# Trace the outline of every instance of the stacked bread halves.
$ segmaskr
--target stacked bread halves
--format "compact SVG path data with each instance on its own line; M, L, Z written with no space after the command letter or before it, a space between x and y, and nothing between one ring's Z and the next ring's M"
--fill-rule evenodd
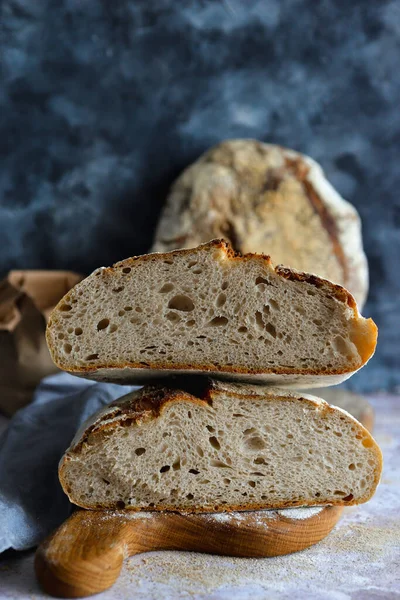
M143 388L107 406L90 420L66 453L60 464L60 480L71 501L83 507L195 512L276 508L289 506L355 504L369 500L378 484L382 463L381 452L368 431L349 414L314 397L290 390L340 383L366 364L375 351L377 328L372 320L361 317L353 297L345 288L313 275L272 265L269 256L235 253L224 240L215 240L195 248L129 258L109 268L98 269L66 295L53 312L48 323L47 340L54 362L61 368L73 374L102 381L147 384Z

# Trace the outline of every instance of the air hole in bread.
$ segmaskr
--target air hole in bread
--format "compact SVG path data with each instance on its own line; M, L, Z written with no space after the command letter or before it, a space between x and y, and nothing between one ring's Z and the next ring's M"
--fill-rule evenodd
M221 447L220 444L218 440L215 436L213 436L209 438L209 442L213 448L217 449L218 451Z
M209 326L226 326L228 323L228 319L225 317L215 317L209 322Z
M249 330L248 329L246 326L242 326L238 328L238 332L241 333L245 333Z
M114 288L113 287L112 292L117 293L118 293L124 290L124 287L123 286L119 286Z
M168 465L166 465L160 468L160 473L164 473L169 471L170 470L170 466Z
M95 360L99 358L99 354L96 353L88 355L85 359L85 361L90 361Z
M258 285L262 284L271 285L269 281L263 277L262 276L258 276L255 281L255 284Z
M70 334L73 333L74 329L72 327L68 327L67 332L68 333Z
M129 274L131 272L131 268L130 267L126 267L122 269L122 273L125 274Z
M143 455L146 451L146 449L144 448L138 448L135 450L135 454L138 456L139 456Z
M70 354L72 350L72 348L71 344L67 343L65 343L63 347L64 351L66 354Z
M228 283L227 281L223 281L221 285L221 289L224 290L226 290L228 287Z
M172 322L176 322L180 321L180 317L181 318L177 313L171 311L167 313L166 316L167 319Z
M264 449L266 446L265 442L262 438L258 436L255 436L244 440L244 447L249 450L251 451L255 451Z
M334 495L345 496L346 494L347 493L340 490L335 490L334 493Z
M197 268L193 269L192 273L196 274L200 274L202 273L202 269L199 267L195 267Z
M59 308L59 310L63 312L67 312L72 310L72 306L69 304L63 303Z
M348 351L348 347L346 342L342 336L337 336L332 340L332 345L333 349L341 354L345 355Z
M353 494L349 494L349 495L343 498L343 501L348 502L352 501L354 497Z
M264 329L264 323L261 312L257 311L255 314L256 323L257 325L260 329Z
M248 480L248 485L253 488L257 487L256 486L256 483L255 482L250 480L249 482Z
M159 291L159 293L163 293L161 294L167 293L173 290L174 289L174 285L171 283L167 283L163 285Z
M103 330L107 328L110 322L109 319L105 318L101 320L100 320L97 325L97 329L98 331Z
M220 293L217 298L216 301L216 306L220 308L221 307L226 303L226 294L222 293Z
M275 327L271 323L267 323L265 326L266 331L274 338L276 338L276 331Z
M78 327L76 327L74 331L75 335L79 336L82 335L83 331L82 328Z
M120 500L118 501L117 501L116 505L117 509L123 510L123 508L124 510L126 505L124 501Z
M190 493L186 495L186 497L188 500L192 500L194 497L194 495Z
M194 310L194 304L191 298L182 294L180 294L175 296L170 300L168 304L168 308L180 311L187 312Z
M278 302L271 298L269 301L269 303L270 307L274 310L279 311L280 309Z
M196 475L197 475L201 472L195 469L191 469L190 468L189 473Z
M196 446L196 451L199 456L202 457L204 456L204 452L202 448L200 446Z
M174 471L180 470L181 466L180 458L179 458L173 463L172 467Z
M246 436L247 436L257 431L256 430L253 426L252 428L249 428L243 431L243 435Z
M125 306L124 309L126 311L132 311L132 307L130 306Z
M220 460L216 459L212 459L210 462L210 466L220 468L226 468L231 469L232 467L226 463Z
M58 339L59 339L61 340L65 338L63 337L65 337L63 333L58 333L58 337L57 335Z

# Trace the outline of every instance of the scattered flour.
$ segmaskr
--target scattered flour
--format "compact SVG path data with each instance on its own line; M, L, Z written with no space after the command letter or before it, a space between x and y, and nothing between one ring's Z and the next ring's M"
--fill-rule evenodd
M281 509L277 511L278 514L287 518L298 520L305 520L313 517L321 513L324 507L317 506L317 507L314 506L312 507L290 508L286 509Z

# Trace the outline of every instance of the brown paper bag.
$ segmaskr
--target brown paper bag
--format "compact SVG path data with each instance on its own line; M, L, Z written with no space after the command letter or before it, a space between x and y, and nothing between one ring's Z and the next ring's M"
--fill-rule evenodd
M29 271L11 271L5 279L0 282L0 411L10 416L20 408L30 402L34 389L43 377L57 371L50 357L45 340L45 330L48 317L52 309L63 296L77 283L81 280L82 276L72 272L62 271Z

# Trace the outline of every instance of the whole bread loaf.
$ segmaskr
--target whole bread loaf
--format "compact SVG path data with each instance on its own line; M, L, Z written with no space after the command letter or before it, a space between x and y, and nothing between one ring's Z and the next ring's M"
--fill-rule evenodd
M130 394L101 410L80 430L60 463L59 474L63 488L72 502L84 508L152 510L172 510L189 512L229 511L319 505L349 505L365 502L372 496L379 481L382 465L381 451L368 431L347 413L316 398L273 388L212 382L204 386L175 389L162 386L149 386Z
M273 267L269 258L261 255L237 255L224 241L216 240L197 248L131 258L110 267L98 269L66 295L51 314L47 329L47 340L53 360L62 370L99 380L140 383L168 373L206 373L241 381L249 379L253 382L271 382L298 387L313 387L334 384L348 378L368 361L376 347L377 329L373 321L360 316L354 299L344 288L314 276L281 267Z
M237 251L270 254L276 263L321 276L344 286L353 294L361 310L365 301L368 288L368 267L362 244L360 220L356 209L341 197L326 179L320 166L311 158L280 146L265 144L255 140L243 139L226 141L209 150L181 174L174 184L159 222L152 250L164 252L178 248L194 247L215 238L226 238Z

